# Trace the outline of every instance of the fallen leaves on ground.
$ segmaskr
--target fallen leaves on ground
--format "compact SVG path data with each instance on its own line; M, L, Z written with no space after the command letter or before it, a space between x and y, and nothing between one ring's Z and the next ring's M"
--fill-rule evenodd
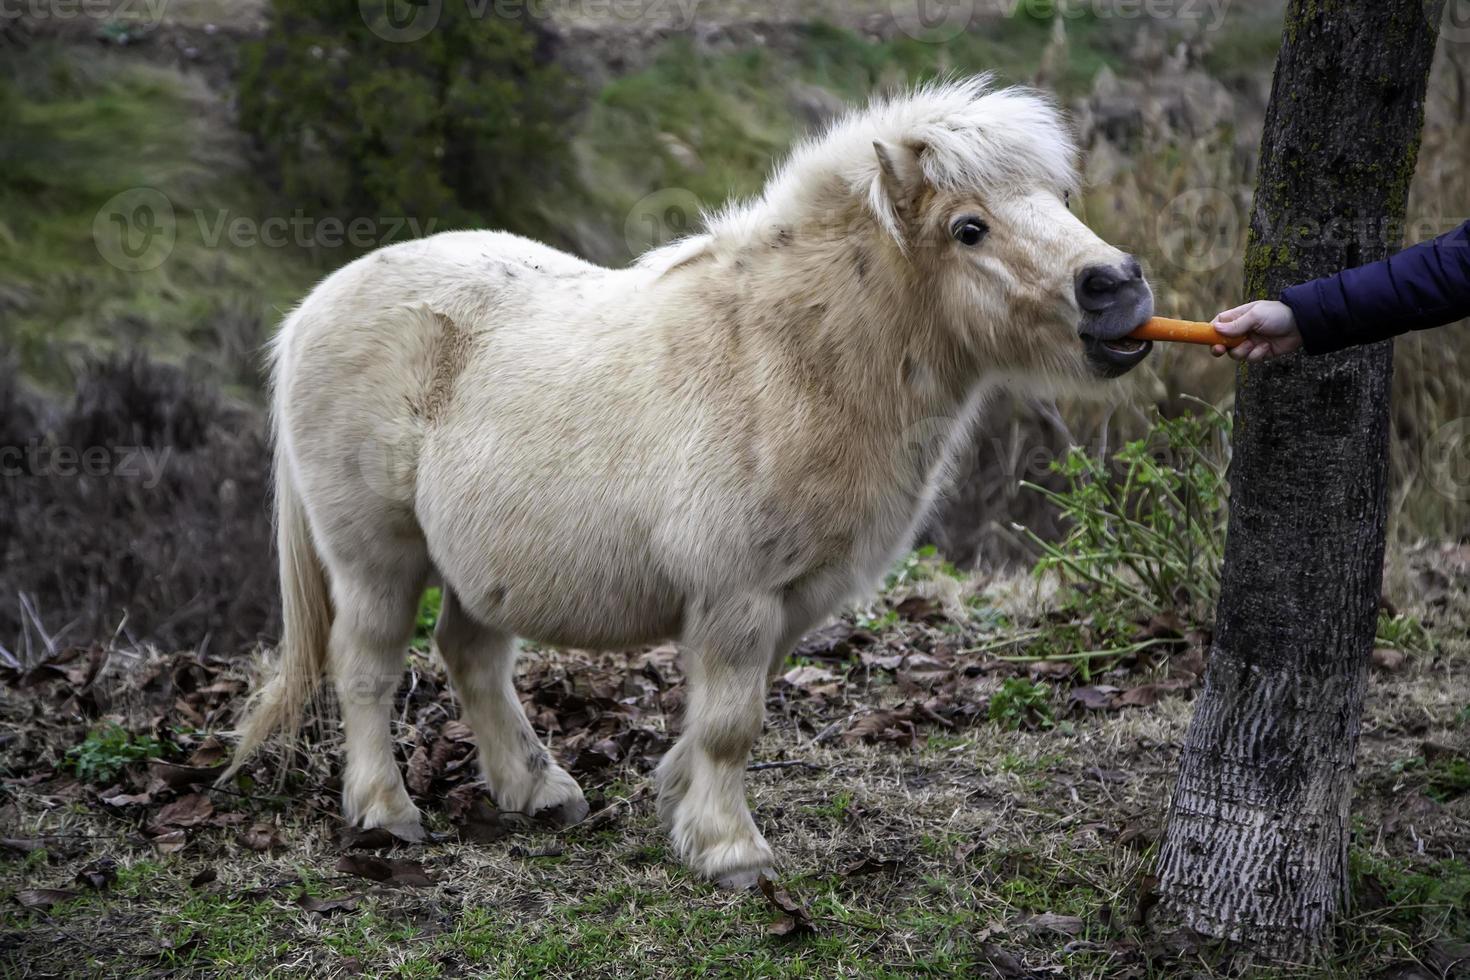
M758 887L767 900L781 915L766 928L769 934L777 936L787 936L813 932L815 927L809 912L784 889L781 888L764 875L758 877Z
M296 899L295 905L305 910L326 917L337 913L355 911L362 896L358 895L352 895L334 899L321 899L307 894L303 894Z
M422 864L416 861L397 859L387 859L361 853L353 852L341 856L335 866L335 870L382 883L412 887L429 887L435 883L425 870Z
M279 829L273 825L262 823L256 823L249 828L241 832L238 838L240 844L252 851L259 853L265 853L281 849L286 846L286 839Z
M16 901L24 907L45 911L50 909L54 905L63 903L79 897L79 893L71 890L51 888L18 890L13 896Z
M1377 648L1372 651L1370 660L1371 664L1375 669L1388 673L1394 673L1402 669L1407 661L1407 656L1403 651L1392 648Z
M173 827L193 827L205 822L214 814L214 805L205 794L195 793L181 798L161 808L154 816L150 825L158 828Z

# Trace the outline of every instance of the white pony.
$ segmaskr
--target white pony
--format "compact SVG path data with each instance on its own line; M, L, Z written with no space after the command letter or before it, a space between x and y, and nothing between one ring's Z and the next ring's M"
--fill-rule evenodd
M234 766L279 725L294 726L323 672L335 680L346 737L345 817L413 840L423 831L394 760L389 715L425 582L442 581L445 604L434 635L479 746L484 779L499 808L575 823L588 812L581 789L534 735L512 685L516 636L565 647L620 649L675 638L686 647L689 689L683 734L658 768L659 807L680 855L702 875L743 886L775 860L745 805L744 769L761 727L767 677L801 635L880 577L909 542L987 389L1001 383L1058 388L1121 375L1147 357L1148 346L1121 338L1152 314L1152 296L1136 261L1094 236L1067 208L1077 152L1058 112L1043 96L974 79L924 87L855 112L793 153L759 199L711 217L706 233L650 253L631 268L610 271L508 233L456 232L382 249L332 274L288 317L274 345L276 499L285 626L276 676L251 701Z

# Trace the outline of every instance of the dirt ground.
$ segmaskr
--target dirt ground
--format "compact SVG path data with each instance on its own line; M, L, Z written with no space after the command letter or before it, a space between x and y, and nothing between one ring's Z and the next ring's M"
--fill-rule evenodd
M1000 659L1026 650L1025 637L1044 630L1043 597L1029 580L958 580L913 561L886 595L806 639L769 698L768 723L748 773L753 813L782 860L769 894L722 892L690 876L669 854L655 815L648 776L677 724L683 681L671 646L616 656L531 649L523 657L520 686L533 721L588 791L594 816L562 833L494 814L475 780L472 739L429 652L412 654L394 725L410 784L436 834L423 846L351 835L340 825L334 795L338 735L330 721L312 726L291 766L261 758L231 790L208 789L226 754L221 738L246 687L245 663L104 647L36 652L36 662L5 669L0 693L0 739L5 757L0 815L0 963L11 976L173 974L473 976L898 976L952 974L1013 977L1217 976L1240 972L1241 958L1151 915L1150 871L1209 636L1158 622L1152 657L1128 656L1083 678L1073 664ZM1363 730L1353 854L1355 904L1341 926L1332 962L1261 975L1432 977L1464 975L1470 914L1470 708L1470 546L1421 549L1394 576L1431 642L1376 654Z

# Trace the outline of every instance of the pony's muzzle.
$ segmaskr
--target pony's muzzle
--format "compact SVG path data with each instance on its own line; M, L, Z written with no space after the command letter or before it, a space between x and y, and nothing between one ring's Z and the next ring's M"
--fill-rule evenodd
M1112 339L1129 333L1152 314L1152 293L1138 262L1133 256L1126 256L1120 265L1095 265L1087 267L1077 274L1075 288L1077 303L1083 312L1084 332L1103 339Z
M1127 255L1119 265L1091 265L1077 274L1075 285L1076 299L1082 314L1079 330L1089 359L1100 373L1107 377L1115 377L1126 372L1146 358L1152 347L1147 342L1131 340L1126 336L1153 315L1153 295L1137 260Z

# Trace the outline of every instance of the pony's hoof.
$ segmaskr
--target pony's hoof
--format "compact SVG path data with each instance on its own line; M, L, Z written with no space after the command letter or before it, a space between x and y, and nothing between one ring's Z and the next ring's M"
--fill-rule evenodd
M394 806L376 805L357 811L359 815L355 823L365 830L382 829L402 841L413 843L422 843L426 837L419 810L411 803L406 802L402 805ZM352 811L349 807L348 816L352 816Z
M584 797L580 795L540 810L534 815L537 821L559 829L571 827L582 822L589 815L590 807Z
M410 821L403 821L379 826L400 840L410 843L422 843L427 836L421 822L417 820Z
M716 885L720 890L739 892L756 890L759 886L759 881L762 876L771 879L775 879L775 871L771 867L762 869L738 871L729 873L717 879Z

